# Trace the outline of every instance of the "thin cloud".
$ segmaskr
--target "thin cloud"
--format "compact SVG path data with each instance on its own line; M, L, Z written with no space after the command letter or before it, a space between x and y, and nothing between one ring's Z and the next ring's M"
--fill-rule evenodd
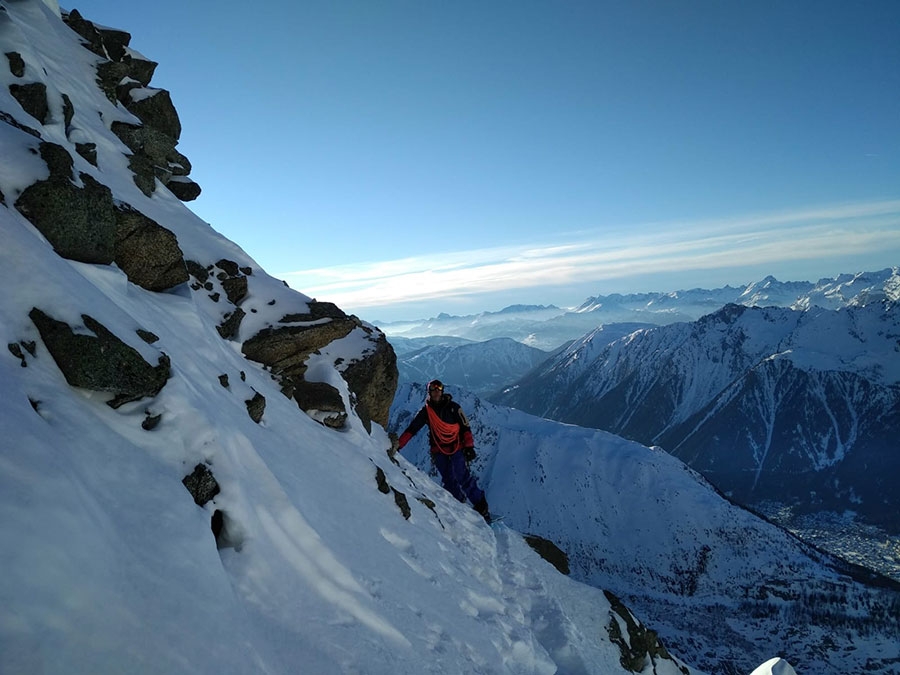
M849 204L769 214L744 215L726 219L654 223L626 229L617 228L614 234L581 233L581 239L544 246L496 247L298 271L282 275L294 287L307 294L353 308L374 307L493 292L627 278L643 274L736 268L808 260L817 260L900 249L900 200ZM575 238L574 234L560 235L563 240Z

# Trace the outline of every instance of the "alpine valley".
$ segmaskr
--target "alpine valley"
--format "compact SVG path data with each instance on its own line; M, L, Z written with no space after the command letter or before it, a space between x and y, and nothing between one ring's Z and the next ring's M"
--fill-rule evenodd
M568 337L592 320L597 326L547 352L545 361L493 393L479 392L492 401L550 419L608 431L667 450L698 471L733 500L766 515L811 542L900 580L900 515L893 478L900 467L896 440L900 426L900 276L896 267L875 272L847 274L814 282L780 282L771 277L744 287L588 298L578 309L549 316L545 307L519 307L476 317L445 317L400 325L402 336L388 335L392 342L414 343L429 340L429 347L411 355L397 350L402 382L427 371L465 389L467 382L445 366L459 348L447 342L482 335L492 337L485 345L494 345L506 329L552 348L554 338ZM466 344L473 371L486 380L492 373L493 348L477 360L477 344ZM452 338L403 336L448 328ZM618 322L640 317L644 323ZM509 372L506 358L500 371ZM430 369L421 362L429 356Z
M900 664L900 583L825 552L732 502L674 454L601 430L554 421L490 402L465 389L452 389L472 421L480 455L473 464L501 521L491 526L432 481L423 435L395 456L390 437L423 403L422 385L399 381L396 353L381 328L287 287L185 206L200 193L190 161L177 148L182 132L172 93L151 84L157 64L131 46L132 35L60 8L54 0L0 0L0 285L0 338L6 345L0 363L0 672L7 674L417 674L426 673L730 675L896 673ZM847 431L838 393L850 385L825 379L823 363L855 375L857 391L885 397L896 383L890 352L890 302L857 302L852 309L757 310L720 297L696 325L686 306L646 310L623 298L593 300L578 312L520 307L493 322L518 327L482 349L499 367L478 381L486 390L527 370L534 376L651 338L676 348L698 339L716 358L758 369L763 362L825 392L841 442L774 463L777 424L767 454L741 453L730 470L738 480L748 466L756 485L781 486L768 467L789 469L811 455L840 484L834 498L886 527L891 522L840 464L858 452L859 437L878 438L869 416ZM648 420L648 443L664 442L688 422L710 439L696 415L736 414L722 393L707 385L660 407L657 421L637 388L626 409ZM478 354L457 344L463 375L479 367ZM815 334L845 348L804 353ZM525 316L558 323L552 340Z

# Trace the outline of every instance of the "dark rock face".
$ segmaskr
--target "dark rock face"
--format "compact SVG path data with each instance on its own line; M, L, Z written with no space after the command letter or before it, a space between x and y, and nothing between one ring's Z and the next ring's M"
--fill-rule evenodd
M210 275L216 267L220 270L214 276L221 284L228 301L235 306L235 311L226 314L222 323L217 326L217 330L222 338L228 340L235 339L238 335L240 326L247 313L239 306L248 293L248 282L243 270L233 261L223 259L206 269L194 261L189 261L188 266L189 272L197 280L191 287L198 291L201 287L210 290L214 287ZM217 291L210 296L214 301L218 302L221 296Z
M62 18L67 25L84 39L86 48L111 62L121 64L126 67L123 74L116 82L127 76L137 81L144 86L148 85L158 63L138 57L127 49L132 37L128 32L112 28L97 26L90 21L84 19L76 8L67 14L63 13Z
M152 366L145 361L137 351L124 343L101 324L87 315L81 315L85 325L95 336L76 334L66 323L54 319L37 308L33 308L28 315L37 328L45 345L70 385L96 391L111 392L116 396L107 403L115 409L125 403L156 395L166 383L170 373L169 358L163 353L159 358L158 365Z
M142 428L147 431L152 431L158 426L162 419L162 415L152 415L148 414L142 422Z
M609 591L603 591L611 605L612 616L607 628L611 642L620 648L620 663L625 670L636 673L645 672L648 666L652 666L652 672L656 672L656 664L660 661L674 661L658 637L657 633L647 628L637 620L621 600ZM686 675L691 671L680 665L678 669ZM626 629L623 633L622 623Z
M22 131L36 138L40 139L40 134L37 130L20 123L11 115L5 111L0 111L0 121L1 121Z
M561 573L568 576L570 572L568 557L558 546L551 541L536 535L524 535L525 542L545 560L551 564Z
M222 286L228 300L231 304L239 305L247 295L248 289L248 285L247 278L242 275L229 277L221 279Z
M23 78L25 71L25 65L24 61L19 53L14 51L5 53L9 63L9 71L16 77Z
M224 321L216 327L217 331L223 339L231 340L237 337L240 325L246 315L243 309L237 307L234 312L227 314Z
M388 422L390 406L395 394L398 382L398 375L396 355L383 333L371 331L373 348L360 359L350 362L342 373L351 390L356 396L356 405L357 413L370 431L369 422L374 421L386 428Z
M148 344L152 344L158 341L159 337L153 333L149 331L140 328L135 331L141 339Z
M39 181L26 188L15 203L16 208L47 238L57 253L66 258L89 263L110 264L114 258L116 224L111 191L87 174L78 174L84 186L80 188L72 183L72 172L73 160L66 149L53 143L41 142L40 153L50 171L50 177L43 181Z
M304 381L306 359L312 354L334 341L345 337L358 327L370 335L371 347L361 358L344 365L342 374L355 398L356 412L369 430L371 421L375 421L383 426L387 425L389 408L396 389L398 378L395 354L383 334L363 325L356 317L347 315L332 303L319 302L312 300L307 313L284 316L280 322L300 325L267 328L245 342L241 350L249 359L265 364L280 381L284 395L292 397Z
M309 314L285 316L281 321L285 323L305 323L298 325L266 328L245 342L242 347L243 354L252 360L268 365L274 375L281 377L283 385L292 385L294 381L302 381L306 368L305 361L309 355L335 340L345 337L359 324L357 319L349 317L330 303L318 303L314 301L310 303L311 310ZM318 323L323 318L327 318L331 321Z
M67 134L74 117L74 106L70 98L66 93L61 95L63 102L63 110L64 122Z
M103 44L103 40L100 33L91 22L84 19L77 9L73 9L69 14L63 14L63 20L69 27L83 38L85 47L99 56L108 58L107 52Z
M155 72L158 63L148 60L135 58L133 55L126 55L123 60L129 67L129 76L138 82L143 86L148 86Z
M149 196L154 192L157 178L166 185L176 176L181 177L181 182L192 182L183 178L191 169L190 162L176 148L176 141L164 133L149 126L138 126L121 122L113 122L111 129L133 153L129 160L129 167L135 175L134 181L142 191ZM199 195L199 186L197 186L197 195Z
M112 28L102 27L96 27L97 32L106 51L108 58L113 61L122 61L126 55L126 49L131 41L131 36L128 32Z
M198 506L203 506L217 495L220 491L220 487L209 468L203 464L197 464L192 473L184 477L182 481Z
M135 184L147 197L151 197L156 189L157 169L149 158L142 154L134 154L129 157L129 168L133 174L133 180Z
M186 202L195 200L201 193L201 188L198 184L191 180L180 176L173 176L166 184L167 188L180 200Z
M186 260L186 264L189 274L195 278L200 285L205 284L209 277L209 271L202 265L196 261L192 260Z
M96 83L104 93L110 101L116 103L117 99L118 84L128 76L129 68L127 64L109 61L105 61L97 65L97 76Z
M182 156L175 150L176 144L174 140L161 132L146 126L139 126L121 122L113 122L111 130L125 145L135 153L145 156L151 161L154 166L167 166L170 161L174 161Z
M186 282L188 275L182 252L174 234L140 212L125 205L119 205L115 210L116 225L115 261L132 282L148 290L155 291L162 291Z
M188 281L188 275L182 253L174 234L127 204L114 205L111 191L84 172L79 175L84 187L80 188L72 183L73 159L66 149L53 143L41 142L39 151L50 172L50 178L27 187L16 202L16 207L49 241L57 253L63 257L83 262L102 264L117 263L132 282L152 291L162 291Z
M9 343L8 348L11 354L15 357L20 360L20 365L23 367L27 367L27 362L24 354L19 344L17 343Z
M176 141L180 138L181 130L181 123L168 91L161 89L150 90L141 88L129 90L126 108L144 122L147 126L160 132ZM143 92L149 95L135 96L136 92Z
M263 417L266 405L266 399L261 393L256 392L252 398L252 399L245 401L249 416L255 423L259 424Z
M129 162L135 183L145 195L152 196L158 178L165 186L174 177L182 177L173 183L172 194L185 201L194 199L200 194L200 187L194 181L184 178L191 170L190 161L175 149L181 132L181 123L168 91L148 86L158 64L142 58L128 48L131 37L127 32L98 26L83 18L76 9L62 16L67 25L82 37L85 47L104 59L97 66L97 84L111 102L120 103L142 121L138 126L117 122L111 128L132 152ZM90 163L97 164L94 156Z
M370 432L372 420L387 427L388 414L397 386L397 359L393 349L381 332L365 326L354 316L349 316L331 302L309 302L309 311L304 314L292 314L282 317L281 322L303 324L262 330L243 344L242 351L247 358L265 364L280 381L283 393L292 398L303 385L307 357L330 343L345 337L358 328L367 332L372 346L362 357L344 365L341 373L353 394L355 411Z
M381 468L376 466L376 483L378 490L384 494L388 494L393 493L395 503L404 518L408 520L411 515L411 508L409 504L408 499L404 493L391 486L387 480L385 473Z
M76 152L94 166L97 167L97 152L95 143L76 143Z
M295 384L293 395L299 407L314 419L329 427L337 429L344 427L347 417L347 413L344 407L343 401L337 389L327 383L302 381Z
M47 122L49 115L49 107L46 94L46 86L42 83L37 82L26 84L10 84L9 91L27 113L43 124Z

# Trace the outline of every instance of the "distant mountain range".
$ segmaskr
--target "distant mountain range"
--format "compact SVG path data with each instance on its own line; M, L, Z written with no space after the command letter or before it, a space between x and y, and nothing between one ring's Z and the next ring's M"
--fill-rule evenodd
M897 299L900 294L897 267L875 272L846 274L813 282L804 281L782 282L770 276L743 287L727 287L716 289L694 289L669 292L602 295L586 299L579 307L567 310L551 305L515 305L499 311L465 316L442 314L432 318L399 322L377 323L388 337L421 338L449 336L481 341L504 337L547 351L552 351L600 326L623 323L662 325L695 320L728 304L788 307L800 309L816 306L832 309L850 305L871 303L880 297Z
M721 489L745 505L771 500L797 506L801 511L852 510L892 532L900 534L900 506L894 478L900 473L900 456L895 451L900 428L900 310L895 302L886 300L832 311L816 307L805 311L729 305L697 321L641 330L609 344L598 332L587 335L492 400L555 420L607 430L647 445L659 445L695 468Z

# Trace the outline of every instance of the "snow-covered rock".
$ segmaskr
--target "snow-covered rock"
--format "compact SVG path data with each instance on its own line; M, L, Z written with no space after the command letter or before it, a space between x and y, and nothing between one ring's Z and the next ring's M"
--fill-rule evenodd
M779 657L767 661L754 670L750 675L797 675L796 672L788 662Z

